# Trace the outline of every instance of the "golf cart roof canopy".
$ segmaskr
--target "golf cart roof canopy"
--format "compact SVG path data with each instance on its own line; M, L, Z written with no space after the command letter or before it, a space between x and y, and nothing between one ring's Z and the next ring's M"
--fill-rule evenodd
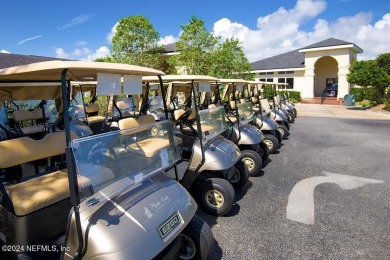
M167 82L176 81L176 82L183 81L218 81L218 78L213 77L204 75L166 75L161 77L163 81L163 82ZM156 77L145 76L144 78L143 76L143 81L152 82L159 82L159 79Z
M132 65L115 63L94 62L82 61L65 61L55 60L24 65L2 69L0 69L0 82L10 82L33 81L59 81L61 78L61 74L65 68L68 70L67 76L67 80L76 81L97 81L97 73L108 73L126 75L140 75L147 76L166 75L161 71L144 67Z
M244 84L249 83L249 81L242 79L219 79L219 82L222 83L226 83L230 84L231 83L239 83Z
M92 62L82 61L66 61L54 60L0 69L0 100L12 99L16 100L41 99L52 99L61 96L61 75L67 69L66 78L68 81L83 82L83 85L88 85L92 86L95 84L99 74L111 74L120 75L123 77L129 75L149 76L166 75L161 71L144 67L132 65L115 63Z

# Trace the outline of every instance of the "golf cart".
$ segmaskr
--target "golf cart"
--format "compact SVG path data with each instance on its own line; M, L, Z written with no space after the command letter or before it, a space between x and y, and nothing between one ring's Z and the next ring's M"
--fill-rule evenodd
M207 224L199 217L195 215L197 205L187 191L178 183L164 174L165 170L173 166L180 158L174 142L173 133L166 122L79 138L70 130L69 107L69 97L71 82L90 79L98 82L98 88L113 89L132 88L140 83L143 75L156 76L163 75L162 71L131 65L94 62L72 61L48 61L0 69L0 100L27 99L50 99L63 100L57 109L63 116L65 131L58 131L54 128L48 128L45 136L39 140L23 137L0 142L0 169L6 169L31 162L65 154L64 163L50 169L44 168L41 173L23 177L16 182L0 181L0 241L3 245L1 254L12 252L14 257L26 259L165 259L207 259L212 243L212 234ZM150 154L143 151L143 145L150 137L156 127L158 131L158 143ZM123 76L124 86L120 83Z
M260 106L254 109L260 109L264 115L268 117L277 122L278 126L277 125L277 130L282 134L283 138L284 139L285 139L289 136L290 124L285 114L280 111L276 110L274 102L272 105L269 102L268 98L273 98L272 93L267 92L265 89L265 82L255 82L251 84L256 98L256 95Z
M276 96L278 100L277 101L278 105L283 108L290 113L291 113L294 118L294 120L297 116L297 111L295 107L295 104L291 102L290 103L288 99L289 94L287 91L287 86L289 86L289 84L287 83L278 83L277 88L277 94ZM285 89L284 90L282 93L281 89Z
M175 125L175 136L182 139L183 161L177 166L182 169L177 175L174 171L167 172L173 177L177 178L181 184L195 194L205 209L212 214L223 215L229 212L234 202L235 196L235 192L233 188L240 188L247 182L249 175L244 163L240 159L241 154L239 149L236 145L219 135L226 130L226 124L223 107L199 111L197 105L196 98L191 98L197 96L196 85L200 85L207 88L211 82L215 82L217 79L209 76L195 75L169 75L161 77L163 82L156 81L156 77L144 77L143 81L147 84L159 83L163 101L165 105L165 117L169 117L167 108L176 97L178 92L185 93L190 93L191 105L187 110L176 106L174 111L170 111ZM168 85L166 92L164 84Z
M257 123L257 116L252 108L252 103L245 100L240 94L243 95L244 89L247 85L248 81L244 80L237 80L227 79L219 81L222 83L225 83L223 95L222 100L226 102L224 107L228 109L228 114L234 114L240 115L240 110L242 111L245 107L248 113L252 112L251 120L247 121L255 128L261 130ZM260 131L262 138L262 142L268 147L268 152L263 149L267 155L268 159L268 153L276 153L280 145L278 139L274 135L264 134ZM248 124L244 126L248 128ZM263 158L264 161L267 158Z
M294 123L294 120L295 118L293 114L289 108L281 103L280 97L278 94L278 90L279 86L284 85L286 84L284 83L274 83L276 82L268 84L271 88L271 92L272 92L270 96L272 96L273 106L275 111L278 111L284 114L287 118L289 123Z

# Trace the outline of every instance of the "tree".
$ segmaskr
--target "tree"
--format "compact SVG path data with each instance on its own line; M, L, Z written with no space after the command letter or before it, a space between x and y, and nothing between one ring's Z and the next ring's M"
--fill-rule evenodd
M384 70L390 75L390 53L384 53L379 55L376 60L377 60L378 66L382 68Z
M251 69L251 65L246 57L244 53L240 42L234 38L230 38L232 39L227 39L219 45L217 49L213 55L213 69L210 73L210 75L220 78L234 78L253 79L253 75L248 73Z
M142 16L129 16L119 20L119 22L116 28L116 32L112 40L112 57L114 61L124 63L155 68L161 68L161 62L159 58L159 54L162 53L163 47L158 44L160 38L158 33L146 17Z
M374 101L378 104L383 104L383 99L385 92L386 87L390 86L390 77L384 69L378 66L377 60L363 60L361 61L356 61L351 65L349 74L347 74L347 80L349 83L356 84L361 86L366 87L370 86L375 88L375 94Z
M205 29L204 21L192 15L192 17L187 25L181 25L183 32L176 44L176 47L179 54L171 57L168 61L170 64L180 68L185 68L187 74L193 74L200 75L198 74L208 75L211 68L212 59L212 55L215 49L218 39Z

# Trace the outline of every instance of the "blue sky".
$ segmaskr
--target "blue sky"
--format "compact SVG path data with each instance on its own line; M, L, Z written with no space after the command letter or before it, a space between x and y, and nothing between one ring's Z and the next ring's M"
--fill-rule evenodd
M186 24L193 14L204 21L209 31L224 38L235 36L241 41L245 52L250 61L254 61L296 49L332 37L354 43L363 49L365 53L358 55L359 59L371 59L384 52L390 52L390 0L274 0L270 1L250 0L168 0L164 1L152 0L125 1L119 0L104 1L100 0L70 0L64 1L42 0L6 0L1 2L0 31L0 51L18 54L26 54L88 60L107 55L110 48L110 36L115 30L115 25L120 18L132 15L145 15L160 34L161 43L169 43L177 40L180 34L180 25Z

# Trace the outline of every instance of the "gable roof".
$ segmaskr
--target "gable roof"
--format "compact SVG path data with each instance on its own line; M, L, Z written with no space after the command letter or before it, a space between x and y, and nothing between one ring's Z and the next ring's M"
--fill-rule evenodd
M341 40L333 38L330 38L323 41L321 41L305 47L300 49L310 49L317 48L328 47L335 46L346 45L350 45L354 43L352 43Z
M29 64L46 61L57 60L67 60L65 59L56 58L50 57L39 56L29 55L25 55L6 53L0 53L0 69Z
M298 49L282 54L271 57L264 59L251 63L252 67L252 71L265 70L281 69L296 68L304 68L305 54L304 52L310 50L318 48L323 48L339 46L348 45L349 48L353 48L357 52L362 52L362 49L352 43L333 38L330 38L323 41L318 42L302 48Z
M304 68L304 64L305 54L298 51L300 50L298 49L289 52L271 57L251 63L252 67L252 71L263 70L279 69L292 68Z

